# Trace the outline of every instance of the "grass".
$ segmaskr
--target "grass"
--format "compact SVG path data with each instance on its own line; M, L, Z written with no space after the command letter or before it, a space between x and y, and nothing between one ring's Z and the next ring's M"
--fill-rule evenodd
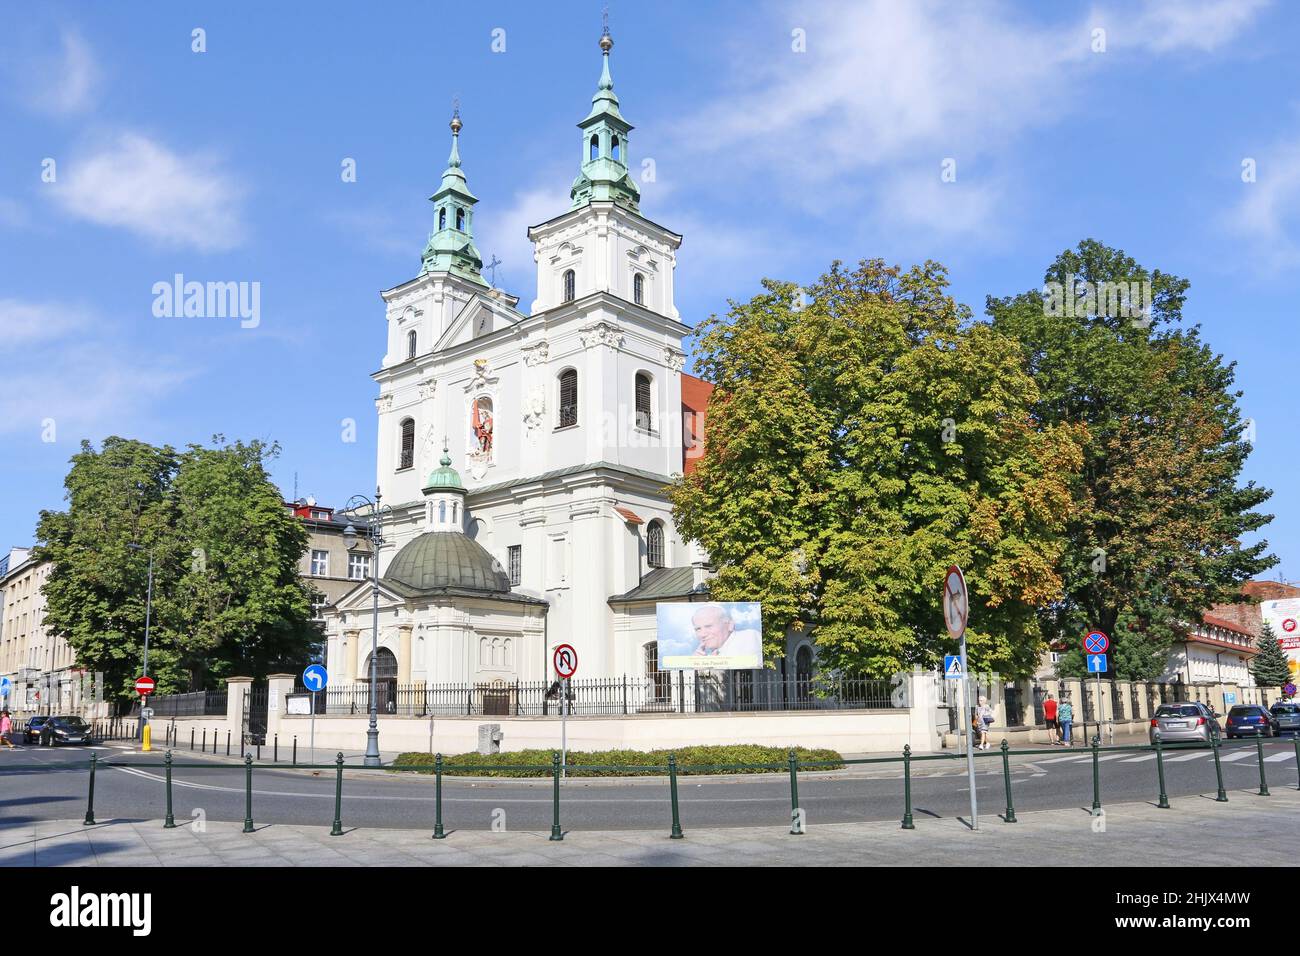
M676 754L679 776L718 773L771 773L788 772L789 749L754 745L730 745L726 746L700 746L651 751L615 750L589 752L568 751L565 770L569 776L650 776L667 774L668 754ZM459 776L514 777L542 777L551 775L554 750L525 750L516 752L487 755L472 753L443 756L443 766L460 768L445 772ZM793 748L800 765L809 762L827 762L812 769L820 770L841 769L843 756L833 750ZM422 769L407 772L432 773L436 757L427 753L409 752L398 755L394 767L417 767ZM739 768L709 769L718 765L747 765ZM760 767L756 764L770 764L775 766ZM640 766L652 769L627 769Z

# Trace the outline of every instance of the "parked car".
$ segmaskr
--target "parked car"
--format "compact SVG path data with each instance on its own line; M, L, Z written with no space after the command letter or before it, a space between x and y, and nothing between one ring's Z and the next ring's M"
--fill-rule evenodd
M88 744L92 742L90 728L81 716L69 715L58 715L48 718L40 728L41 745L48 746L63 744Z
M1280 733L1279 722L1270 712L1260 705L1236 705L1231 708L1228 715L1225 729L1229 740L1241 736L1255 736L1274 737Z
M24 740L25 744L36 744L40 742L40 733L42 725L50 718L44 715L40 715L29 718L23 732Z
M1279 732L1289 731L1294 734L1300 734L1300 704L1288 701L1275 703L1271 709L1271 714L1275 718Z
M1221 728L1216 718L1216 714L1200 702L1177 702L1160 705L1150 721L1149 737L1152 744L1158 739L1163 743L1190 742L1210 743L1212 739L1220 736Z

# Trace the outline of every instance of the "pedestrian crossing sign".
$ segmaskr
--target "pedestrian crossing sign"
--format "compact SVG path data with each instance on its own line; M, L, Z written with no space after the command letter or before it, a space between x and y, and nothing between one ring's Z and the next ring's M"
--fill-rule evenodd
M945 678L950 679L960 679L964 677L964 672L960 655L945 655L944 674Z

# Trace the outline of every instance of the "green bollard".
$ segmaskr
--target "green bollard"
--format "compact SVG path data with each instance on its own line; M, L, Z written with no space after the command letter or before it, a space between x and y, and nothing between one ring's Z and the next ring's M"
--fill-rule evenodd
M799 806L797 784L797 760L795 752L792 748L788 753L788 761L791 790L791 835L802 835L804 831L801 819L801 814Z
M1256 737L1259 763L1260 785L1259 796L1271 796L1267 785L1265 773L1263 745L1263 740L1262 735Z
M912 810L910 775L910 768L911 752L910 745L905 745L903 753L905 792L905 813L902 821L901 828L907 830L914 829Z
M442 788L443 758L440 752L435 758L435 825L432 839L444 839L445 835L442 817Z
M1092 815L1096 816L1100 815L1102 809L1100 799L1099 768L1098 757L1099 759L1099 746L1100 740L1099 735L1094 735L1091 746L1092 750L1093 785L1094 795L1093 793Z
M164 761L165 767L166 811L164 828L176 828L173 812L172 771L172 754L169 749L165 755Z
M254 826L252 816L252 758L251 754L245 754L246 782L246 813L243 830L244 833L250 833L254 832Z
M1211 743L1216 771L1217 788L1216 802L1228 802L1228 798L1224 787L1219 748L1220 741L1218 735L1211 735Z
M563 841L563 835L560 825L560 755L553 752L553 823L550 837L550 841Z
M83 825L95 825L95 821L93 809L94 786L97 760L97 754L92 753L90 767L88 800L87 809L83 823Z
M342 789L343 757L342 753L338 752L336 758L336 791L335 814L330 836L337 836L343 835L341 820L341 793Z
M680 824L677 778L676 754L670 753L668 759L672 821L670 839L680 839L684 837Z
M1009 748L1008 743L1004 738L1001 747L1006 797L1006 809L1004 817L1004 823L1017 823L1012 797L1011 780L1009 770Z
M1155 743L1157 762L1159 790L1157 808L1166 809L1171 808L1167 798L1163 758L1163 751L1161 739L1157 734L1155 738Z

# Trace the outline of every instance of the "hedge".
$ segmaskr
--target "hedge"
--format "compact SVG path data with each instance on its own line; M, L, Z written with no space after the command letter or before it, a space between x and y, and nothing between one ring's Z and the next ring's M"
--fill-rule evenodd
M613 776L666 775L669 753L676 755L679 774L742 773L782 772L787 770L789 749L756 745L731 745L727 746L697 746L655 751L614 750L590 752L568 751L565 771L571 776ZM461 776L516 777L542 777L551 774L553 750L524 750L518 752L484 755L477 752L443 756L444 765L470 769L447 770L449 774ZM793 748L799 762L827 762L813 770L843 769L842 755L831 749ZM400 754L392 765L396 767L419 767L418 773L432 773L436 757L427 753L410 752ZM723 764L773 764L777 767L715 770L698 768ZM504 769L508 766L530 766L538 769ZM650 770L630 770L629 766L651 766ZM583 769L594 766L609 767L614 769Z

